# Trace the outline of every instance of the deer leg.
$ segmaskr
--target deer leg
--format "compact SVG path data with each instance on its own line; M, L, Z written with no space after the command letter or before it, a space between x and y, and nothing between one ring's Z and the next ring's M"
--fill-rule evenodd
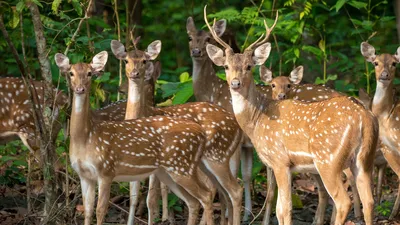
M158 203L157 201L159 196L158 195L158 191L160 186L160 182L159 181L155 176L156 175L152 174L149 179L149 186L147 198L148 216L148 224L153 224L155 218L157 218L158 212L157 214L159 207L158 208Z
M377 189L376 194L377 202L379 205L381 201L382 191L382 186L384 174L386 166L386 164L384 164L379 166L378 167L378 174Z
M241 167L242 177L244 185L245 195L245 209L243 219L243 221L248 221L249 219L250 214L252 211L251 189L252 166L253 162L253 148L251 147L247 147L243 146L242 148L241 155L241 163L242 161Z
M161 188L162 206L162 221L167 221L168 219L168 188L164 183L160 183Z
M81 184L82 194L84 209L85 218L84 223L86 225L90 225L91 223L92 218L94 209L95 193L95 182L84 178L81 178Z
M359 193L361 201L363 205L363 209L364 219L366 225L372 225L373 223L373 211L374 201L371 187L373 165L362 165L363 161L360 160L359 167L356 167L356 164L352 169L352 171L356 178L356 183Z
M345 169L344 172L345 173L348 180L349 180L353 195L353 204L355 217L357 220L361 219L361 206L359 193L357 189L356 182L352 172L350 169Z
M187 225L193 225L197 224L197 219L199 211L200 204L198 200L184 189L182 186L178 185L167 172L163 170L159 170L156 174L157 178L162 182L168 186L173 193L174 193L181 199L185 202L188 208L189 212Z
M323 225L324 223L324 217L327 204L328 204L329 196L322 181L320 176L316 174L312 174L311 176L315 181L317 185L318 191L318 195L319 199L315 217L313 223L313 225Z
M400 177L400 157L397 152L393 152L393 150L389 149L386 150L388 151L382 151L384 155L384 156L392 170L395 172L398 177ZM395 204L389 217L389 219L394 219L397 215L399 211L400 205L400 201L399 197L400 191L400 183L397 197L396 198Z
M266 200L267 201L266 205L266 209L263 220L263 225L268 225L271 223L270 221L272 210L272 205L275 194L276 184L276 180L273 172L271 168L267 166L267 178L268 186Z
M339 169L330 167L325 164L316 164L317 169L319 172L325 187L329 194L332 198L335 204L336 210L335 225L340 225L344 224L346 218L351 207L351 201L346 191L341 177L342 171ZM335 162L332 162L332 165L335 165Z
M229 217L230 224L236 225L240 225L241 200L243 192L241 186L237 182L235 178L231 174L227 165L222 164L209 160L204 160L205 167L208 171L209 176L214 178L217 182L220 187L227 193L226 202L228 207Z
M109 203L110 191L112 180L102 179L99 180L98 195L98 201L96 211L97 225L102 225L104 222L105 215L107 214L108 205Z
M284 225L292 225L292 219L291 221L292 211L291 186L291 172L289 168L288 167L284 167L282 168L273 168L274 172L274 174L279 174L279 176L276 176L276 179L278 187L278 197L276 209L276 213L278 220L279 224Z
M129 212L128 221L127 225L134 225L134 221L135 217L136 206L138 202L139 197L140 185L140 181L129 182L130 186L130 208Z
M198 200L202 204L204 211L204 215L206 219L206 224L209 225L213 225L212 202L213 200L212 191L208 190L208 188L203 185L200 181L197 173L195 173L190 176L181 176L171 172L169 174L173 180L181 186L189 193Z

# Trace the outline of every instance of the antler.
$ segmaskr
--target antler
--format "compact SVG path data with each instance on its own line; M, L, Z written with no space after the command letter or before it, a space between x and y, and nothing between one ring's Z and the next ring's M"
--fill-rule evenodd
M222 46L227 49L231 49L230 45L223 41L216 33L214 29L214 28L216 21L214 17L214 19L213 28L211 28L210 24L208 22L207 18L206 9L207 5L205 5L204 10L204 19L207 26L209 28L210 32L215 40Z
M277 10L276 17L274 23L271 28L269 28L266 22L266 20L264 20L264 25L266 29L265 37L264 34L263 34L254 42L245 49L245 51L251 51L257 47L265 43L268 39L272 31L276 25L278 20L278 12ZM264 36L264 39L261 38L263 38Z

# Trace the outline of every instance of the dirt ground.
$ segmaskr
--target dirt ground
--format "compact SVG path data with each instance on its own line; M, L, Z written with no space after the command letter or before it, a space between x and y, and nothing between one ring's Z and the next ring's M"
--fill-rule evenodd
M28 214L26 200L26 186L16 185L13 187L0 186L0 225L29 224L40 224L40 211ZM293 182L294 200L293 206L302 208L294 208L292 217L295 225L301 225L312 224L318 202L318 197L316 188L313 182L305 175L296 175ZM384 181L384 191L380 205L375 204L375 220L374 224L396 225L400 225L400 218L389 222L388 217L392 208L397 192L398 182L397 178L392 172L388 170L387 175ZM106 220L106 224L126 224L129 197L119 195L114 197L110 200L114 203L110 207ZM76 197L78 201L70 215L62 212L58 215L60 215L65 224L82 224L83 220L83 212L80 197ZM263 205L265 197L265 184L255 184L254 189L255 195L253 195L253 215L259 214ZM35 209L40 209L44 199L40 190L40 181L37 187L33 188L33 198L32 202ZM186 219L187 211L184 206L182 212L174 211L174 215L171 215L175 220L173 224L179 225L186 224ZM345 225L354 225L363 224L362 222L354 220L354 214L352 210L348 216L348 220ZM147 219L146 210L144 207L144 214L136 218L136 224L141 225L147 224ZM215 206L214 217L217 225L219 224L220 216L220 210L219 203L215 202ZM325 224L329 224L330 217L332 212L332 202L331 200L325 215ZM257 225L262 223L263 212L252 224ZM271 224L278 224L274 213ZM169 222L157 222L154 224L159 224L163 225L172 224ZM183 202L178 202L174 204L183 206ZM352 196L351 189L348 194ZM65 199L60 202L65 202Z

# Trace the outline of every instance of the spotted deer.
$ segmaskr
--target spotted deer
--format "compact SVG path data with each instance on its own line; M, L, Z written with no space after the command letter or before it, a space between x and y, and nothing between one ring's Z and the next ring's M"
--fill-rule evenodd
M189 47L193 65L192 78L193 76L193 89L196 100L202 102L210 102L221 106L226 110L232 113L233 111L229 88L225 81L221 79L217 76L212 62L206 52L206 45L209 43L216 43L210 32L202 30L198 30L195 25L192 17L188 17L186 25L187 32L189 39ZM252 167L253 147L248 138L246 136L242 142L241 161L241 169L245 192L245 210L243 218L244 222L248 220L252 210L251 193L251 181ZM231 37L227 38L224 34L226 33L226 19L221 19L216 22L213 28L216 34L217 35L226 40L227 39L235 52L240 51L236 44L236 41ZM239 151L236 156L232 157L231 168L233 173L237 175L239 160Z
M36 159L40 161L39 153L40 145L40 140L37 139L38 136L35 127L33 113L33 106L30 100L26 86L21 78L8 78L0 78L0 139L10 140L17 136L21 139L24 144L30 151L34 155ZM44 83L40 81L31 81L34 98L34 104L39 105L43 110L44 102ZM60 110L67 102L65 95L60 92L54 91L53 95L56 100L52 102L54 118L57 118ZM55 125L53 128L52 135L57 135L62 126L59 121L55 121Z
M54 56L56 63L62 73L70 76L73 95L70 129L70 154L71 166L78 174L80 178L85 212L85 225L91 224L91 218L94 210L95 190L96 181L98 185L98 202L96 211L97 225L103 224L109 201L111 182L116 181L125 181L140 180L154 174L182 199L187 203L189 210L188 224L195 224L200 204L203 206L207 224L213 224L212 211L212 194L204 184L198 180L198 167L201 163L201 158L205 142L204 132L198 124L190 121L169 117L162 116L143 119L120 121L96 121L92 118L89 101L89 93L92 76L100 75L108 58L107 52L103 51L95 56L90 64L79 63L71 65L65 55L58 53Z
M335 225L344 224L346 217L351 206L351 202L342 182L341 173L345 168L350 167L354 173L363 206L365 224L372 225L373 221L373 200L371 188L371 175L378 133L378 124L376 118L357 101L351 97L339 97L313 103L305 103L294 100L277 101L266 98L256 90L252 70L253 66L263 64L269 56L271 46L267 40L278 19L278 14L272 28L268 27L264 20L266 33L246 48L243 53L234 53L228 44L218 37L208 22L205 7L204 12L204 19L211 33L217 42L223 46L224 51L218 47L211 44L207 44L207 53L216 66L224 66L232 98L232 103L235 116L242 129L251 139L262 162L271 167L275 174L278 188L277 217L280 224L292 224L291 213L291 171L318 173L319 174L327 191L334 201L337 211Z
M115 56L119 59L127 61L126 70L129 85L128 99L136 99L138 103L134 111L144 111L149 112L149 115L158 115L171 116L175 118L186 119L198 123L202 128L206 136L206 141L205 150L202 159L205 165L202 168L221 192L226 200L228 208L230 224L240 224L240 217L242 190L236 180L230 172L229 161L232 156L240 144L242 133L234 117L221 107L206 102L190 103L163 108L157 108L153 107L154 103L146 106L149 97L145 94L144 89L145 81L153 79L145 74L154 74L150 69L154 68L150 59L142 56L148 51L135 50L126 52L125 48L120 42L113 40L111 43L111 48ZM138 70L138 74L133 78L129 75ZM154 91L149 91L150 99L154 95ZM153 48L153 42L147 49ZM155 90L153 86L150 90ZM154 78L152 83L154 86ZM131 88L132 84L135 88Z
M397 175L400 178L400 146L399 142L400 132L399 124L400 118L400 104L395 100L394 86L393 82L395 77L396 70L396 66L400 61L400 46L394 54L383 53L379 55L376 55L376 51L374 47L366 42L361 42L361 53L364 57L366 61L370 62L374 65L376 81L377 83L376 90L373 98L371 107L372 111L379 121L379 138L386 147L382 149L382 152L389 165ZM392 219L398 214L400 205L400 189L399 189L393 209L389 218Z

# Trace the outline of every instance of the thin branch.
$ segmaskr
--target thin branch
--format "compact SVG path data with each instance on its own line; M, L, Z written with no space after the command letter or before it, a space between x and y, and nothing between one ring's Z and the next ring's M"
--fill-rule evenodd
M121 41L121 33L119 17L118 8L118 4L117 0L115 0L113 1L114 7L114 12L116 17L117 23L117 29L118 41ZM121 86L122 82L122 60L119 60L119 86ZM117 100L120 100L120 92L117 92Z

